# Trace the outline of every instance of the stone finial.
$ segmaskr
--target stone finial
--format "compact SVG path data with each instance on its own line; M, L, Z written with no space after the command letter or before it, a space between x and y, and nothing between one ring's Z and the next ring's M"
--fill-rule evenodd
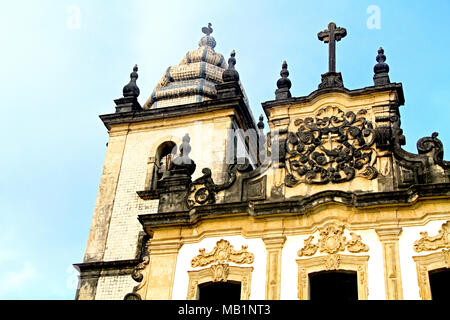
M208 27L203 27L202 30L203 33L208 36L213 32L213 29L211 28L212 24L210 23L208 23Z
M138 69L137 65L134 65L133 71L130 75L130 81L123 89L123 97L115 100L114 101L116 105L116 113L121 112L141 111L142 109L137 99L140 93L140 91L135 81L139 78L137 73Z
M187 133L183 138L181 144L179 148L179 156L175 158L172 162L172 168L170 168L171 172L173 170L186 170L189 175L192 175L195 170L196 166L195 162L191 159L190 160L189 154L191 151L190 141L190 137Z
M139 96L140 92L140 91L136 83L136 81L138 78L138 72L137 74L138 68L136 64L133 69L133 71L130 75L130 81L123 89L123 96L126 97L133 97L137 98Z
M199 42L199 46L202 47L206 47L204 46L210 47L214 49L216 45L216 41L215 41L214 37L211 36L212 31L213 33L213 28L211 28L212 24L208 22L208 26L202 28L202 32L206 35L204 36L203 36Z
M263 121L264 119L263 115L261 114L259 118L259 121L257 125L258 129L260 129L260 130L264 129L265 126Z
M223 81L226 82L235 82L239 81L239 74L235 69L236 60L235 57L235 50L233 50L230 55L230 57L228 61L228 69L223 72L222 77Z
M282 65L282 69L280 73L281 77L277 82L277 87L279 88L275 91L276 99L277 100L279 100L291 98L291 94L289 89L291 88L291 82L289 78L288 80L289 72L287 68L288 66L286 61L284 61Z
M388 76L389 70L389 65L385 63L386 59L386 57L384 54L384 50L381 46L378 51L378 56L377 54L376 61L378 62L374 67L374 72L375 74L373 78L375 87L376 86L389 84L390 83L389 74Z

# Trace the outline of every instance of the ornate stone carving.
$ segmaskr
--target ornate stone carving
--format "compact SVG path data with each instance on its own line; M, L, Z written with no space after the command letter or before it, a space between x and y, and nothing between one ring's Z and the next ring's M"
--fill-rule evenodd
M427 251L431 251L445 248L446 249L450 248L450 221L443 224L441 229L438 231L438 235L434 236L429 236L427 232L420 232L421 238L414 242L414 250L417 252Z
M212 177L212 173L211 169L207 168L202 169L203 176L202 176L195 180L191 183L189 188L189 192L186 199L188 207L191 208L196 205L213 204L216 202L216 195L219 191L224 190L230 187L235 183L236 179L236 173L237 171L241 172L248 171L252 168L248 159L245 159L245 163L241 164L237 164L237 159L234 164L230 164L227 169L227 178L224 183L219 185L215 183Z
M332 255L325 256L324 259L324 264L325 270L337 270L339 269L340 261L340 256L336 254L330 254Z
M133 271L132 276L133 279L137 282L142 282L144 275L143 276L143 271L149 263L150 259L148 255L147 255L143 257L141 263L139 263Z
M367 245L362 242L361 236L351 232L350 235L353 238L346 243L347 249L348 251L352 253L367 252L369 249Z
M304 247L298 251L298 256L313 256L319 248L321 253L335 254L346 249L352 253L367 252L370 248L362 242L361 236L351 232L350 235L352 239L347 242L344 233L344 225L330 224L319 230L320 234L320 238L318 241L318 245L313 243L314 236L308 237L304 242Z
M229 265L227 264L216 264L218 265L213 265L210 267L212 274L213 282L227 282L228 277L229 273Z
M343 235L344 229L344 225L337 225L331 224L320 230L320 235L319 244L320 252L323 253L333 254L339 251L345 251L345 238Z
M294 124L299 127L297 132L289 132L286 142L286 167L289 173L285 178L285 185L292 188L299 183L317 184L338 183L349 181L358 176L368 179L377 178L378 172L374 165L377 159L377 154L374 146L376 135L371 122L364 117L367 112L364 108L356 113L350 111L346 113L337 107L333 106L328 106L318 111L315 118L296 119Z
M234 250L233 246L227 240L221 239L216 243L216 247L210 252L206 253L204 248L199 250L200 254L193 258L191 262L191 267L201 267L206 266L213 263L223 264L226 262L233 262L239 264L249 264L253 263L254 259L254 254L247 251L247 246L243 245L241 250L238 251Z
M304 240L304 247L298 251L298 256L310 256L314 255L317 251L318 249L318 245L312 243L314 236L311 236Z
M419 139L417 143L417 147L419 154L426 154L433 151L433 159L434 163L439 165L444 168L450 168L450 161L443 160L443 145L441 141L437 138L438 134L437 132L433 132L431 137L426 137Z

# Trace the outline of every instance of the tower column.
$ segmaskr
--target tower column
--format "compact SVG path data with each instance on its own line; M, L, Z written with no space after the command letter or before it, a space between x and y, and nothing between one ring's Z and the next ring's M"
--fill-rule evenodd
M386 299L389 300L402 300L403 298L401 275L400 267L399 250L398 242L399 236L402 232L402 228L381 228L375 230L378 235L383 247L384 272Z
M281 261L282 249L286 240L285 236L272 234L264 237L263 240L266 247L267 252L266 275L266 289L265 300L280 300L281 278Z

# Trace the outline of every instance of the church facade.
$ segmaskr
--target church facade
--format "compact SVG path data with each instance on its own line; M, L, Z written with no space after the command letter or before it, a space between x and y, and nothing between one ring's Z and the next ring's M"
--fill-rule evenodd
M146 102L141 106L137 99L139 95L137 65L116 104L116 112L100 116L109 133L109 140L84 261L75 265L81 274L76 299L184 300L211 299L219 302L225 297L246 300L344 299L353 300L449 299L445 287L450 284L450 162L444 160L442 143L436 132L417 141L417 155L403 150L405 142L400 119L400 108L405 102L401 83L391 82L383 48L379 48L371 87L350 90L344 87L342 74L336 71L336 42L347 36L346 30L332 23L317 35L329 48L329 71L323 75L317 90L305 97L291 97L288 64L283 62L274 100L261 103L269 128L265 128L263 114L255 121L236 67L236 52L232 52L228 60L214 50L216 45L211 24L204 28L198 49L189 51L177 66L169 67Z

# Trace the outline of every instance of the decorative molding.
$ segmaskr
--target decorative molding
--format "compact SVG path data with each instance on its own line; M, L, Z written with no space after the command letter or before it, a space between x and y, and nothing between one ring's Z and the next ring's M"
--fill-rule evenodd
M421 238L414 242L414 250L417 252L427 251L431 251L441 249L450 249L450 220L442 224L442 228L441 228L436 236L429 236L427 232L420 232Z
M212 265L211 267L193 271L188 271L189 281L188 287L187 300L197 300L199 297L199 293L198 286L203 283L214 282L222 282L233 281L241 283L241 300L249 300L250 296L251 280L251 275L254 267L247 267L229 266L226 264L219 264L217 265Z
M300 183L315 184L340 183L349 181L358 176L371 180L377 177L378 172L374 165L377 159L377 153L373 145L375 144L376 134L371 122L366 119L367 110L361 109L356 114L350 110L346 113L336 106L328 106L319 110L314 118L296 119L293 124L298 127L297 132L289 132L286 142L286 167L289 173L285 176L285 183L287 187L293 187Z
M429 277L429 271L445 268L450 268L449 258L449 254L450 250L443 249L442 251L420 256L413 256L413 260L415 261L416 265L417 274L419 289L419 293L422 300L432 300L431 291Z
M241 250L237 251L232 246L229 241L222 239L216 243L216 245L210 253L205 253L205 249L199 249L200 254L193 258L191 262L191 267L203 267L208 265L214 263L222 264L226 262L233 262L239 264L249 264L253 263L254 259L254 254L247 251L247 246L243 245Z
M313 256L318 250L322 253L335 254L346 249L352 253L369 252L369 247L362 242L361 236L351 232L350 235L352 239L347 242L344 233L345 226L343 225L331 223L320 229L319 230L320 237L317 244L312 243L314 236L308 237L304 242L304 247L298 251L298 257L307 256Z
M311 273L330 270L344 270L355 271L357 274L358 298L360 300L368 300L368 286L367 281L368 271L368 264L369 256L344 255L340 254L333 254L331 255L314 257L305 259L298 259L296 260L298 267L298 298L301 300L309 300L309 280L308 275Z

